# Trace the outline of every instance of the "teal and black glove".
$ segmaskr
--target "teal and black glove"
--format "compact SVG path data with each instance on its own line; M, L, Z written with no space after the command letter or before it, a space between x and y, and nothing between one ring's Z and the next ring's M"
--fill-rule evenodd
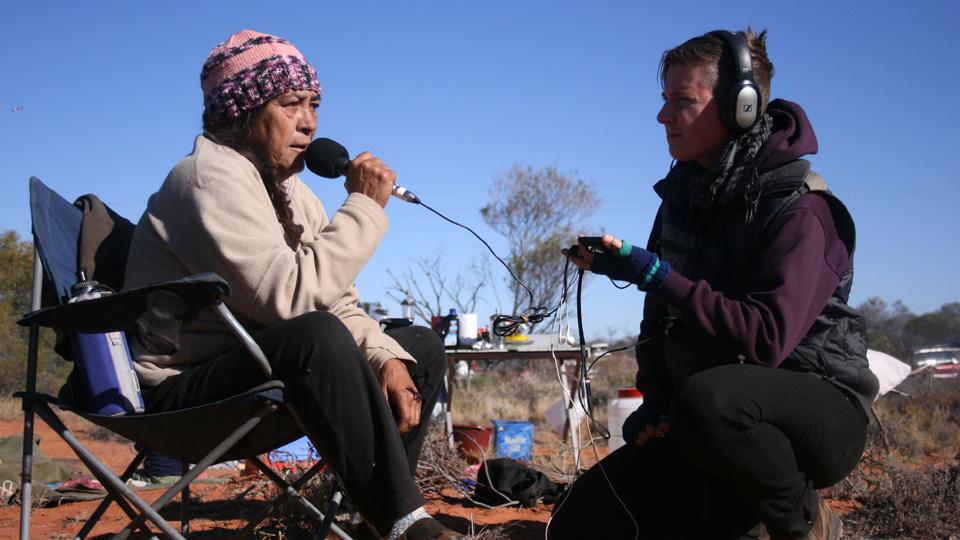
M614 280L631 282L637 285L640 290L654 292L660 289L666 277L670 271L669 263L661 260L653 253L645 249L623 242L619 251L615 253L594 253L590 269L594 273L607 276Z

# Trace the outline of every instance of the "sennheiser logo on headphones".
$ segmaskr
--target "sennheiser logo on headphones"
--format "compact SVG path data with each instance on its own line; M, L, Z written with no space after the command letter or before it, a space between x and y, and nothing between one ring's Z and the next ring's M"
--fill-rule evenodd
M752 105L748 104L743 106L745 107L743 108L744 112L752 112Z

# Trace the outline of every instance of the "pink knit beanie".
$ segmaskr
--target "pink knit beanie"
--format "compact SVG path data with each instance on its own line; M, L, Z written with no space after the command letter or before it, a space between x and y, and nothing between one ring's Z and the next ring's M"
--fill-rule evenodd
M204 97L205 117L213 127L225 125L243 114L286 92L298 90L312 90L321 93L316 71L294 46L282 38L249 30L241 30L213 49L205 62L200 76Z

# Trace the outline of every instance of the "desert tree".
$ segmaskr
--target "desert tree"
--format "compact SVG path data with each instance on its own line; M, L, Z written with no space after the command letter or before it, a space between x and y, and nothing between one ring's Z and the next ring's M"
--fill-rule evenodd
M960 339L960 303L952 302L941 306L939 310L914 317L905 323L904 327L909 338L909 342L914 348L941 345L948 345Z
M490 202L480 210L485 223L506 238L508 250L505 260L519 280L526 284L528 291L509 276L507 285L512 297L512 313L521 313L525 307L541 306L552 309L558 302L563 284L565 260L559 249L574 244L587 219L600 207L600 199L593 185L578 178L576 173L563 174L553 165L541 169L515 164L513 168L499 176L490 187Z
M864 315L867 325L867 336L868 346L873 349L885 352L905 361L909 361L911 356L911 349L905 328L907 324L914 316L904 304L898 300L891 304L878 297L872 297L858 306L858 310Z
M406 302L411 304L414 317L419 318L429 325L433 315L444 315L451 305L461 313L475 312L477 304L482 298L482 291L489 281L490 271L488 261L482 258L474 261L467 269L455 273L448 272L445 253L441 250L431 255L419 257L415 261L415 267L409 268L400 275L387 271L393 281L387 291L388 296L401 304Z

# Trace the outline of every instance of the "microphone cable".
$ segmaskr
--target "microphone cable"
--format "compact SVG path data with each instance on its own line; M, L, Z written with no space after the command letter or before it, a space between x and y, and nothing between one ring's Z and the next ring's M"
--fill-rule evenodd
M538 324L558 310L549 311L546 307L534 306L535 299L532 292L503 260L498 256L487 242L469 227L451 219L428 205L410 191L395 184L391 194L398 197L411 204L418 204L450 223L466 230L479 240L507 270L513 278L529 296L531 306L521 315L500 315L495 318L493 324L493 334L503 337L515 334L522 324ZM319 138L310 143L304 157L306 167L319 176L327 178L337 178L345 174L351 165L349 153L343 145L331 139Z
M420 200L417 203L446 221L468 231L481 242L496 259L510 274L529 296L531 307L521 315L500 315L494 318L493 331L495 335L503 337L515 334L522 324L535 324L539 323L556 312L559 307L550 310L543 306L534 306L534 296L532 292L485 240L469 227L449 218ZM566 293L566 266L564 276L564 296Z

